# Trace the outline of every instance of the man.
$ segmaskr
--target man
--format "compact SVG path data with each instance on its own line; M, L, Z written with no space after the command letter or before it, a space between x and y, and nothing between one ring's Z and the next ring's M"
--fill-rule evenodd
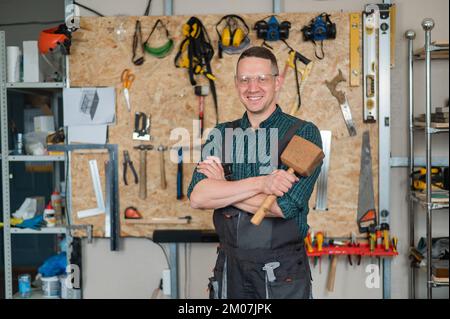
M303 241L307 234L308 228L307 222L308 204L315 182L320 172L320 166L308 177L298 177L285 171L286 167L279 162L278 168L270 172L273 158L277 159L291 137L297 134L322 148L320 133L315 125L283 113L276 100L283 81L279 74L276 58L271 51L263 47L252 47L243 52L237 64L235 81L240 100L247 110L241 119L228 123L219 124L215 129L222 134L211 134L203 149L214 150L216 156L203 156L204 160L196 168L188 191L191 207L198 209L215 209L213 219L220 241L217 262L209 285L211 298L311 298L311 278L309 264ZM251 218L267 196L273 194L278 197L267 216L258 227L250 223ZM270 162L261 162L261 155L253 162L250 155L257 148L259 156L272 140ZM236 139L246 140L247 144L243 145L226 138L228 130L244 132L245 137L241 134L235 135ZM278 136L275 140L278 144L278 152L273 150L274 130ZM223 154L222 162L226 162L227 157L233 162L229 165L222 165L219 157ZM231 148L232 156L224 151ZM266 147L260 146L265 139Z

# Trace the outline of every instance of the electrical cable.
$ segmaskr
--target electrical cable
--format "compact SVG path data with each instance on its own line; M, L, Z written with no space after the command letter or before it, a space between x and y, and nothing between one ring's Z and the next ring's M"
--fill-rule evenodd
M135 26L135 31L133 36L133 40L132 53L133 51L132 62L137 66L141 65L143 64L145 60L144 55L145 51L143 42L142 37L141 21L137 20Z
M185 268L185 272L184 291L184 298L187 299L189 298L189 293L190 287L189 282L190 284L190 273L191 253L191 244L189 243L185 243L184 246L184 250Z
M191 243L188 243L188 250L187 265L188 269L187 282L187 299L191 298L190 297L190 292L189 294L190 289L191 275L190 267L191 263L191 251L192 247Z
M16 26L31 25L40 24L44 25L51 24L60 24L66 22L62 20L56 20L54 21L38 21L20 22L16 22L0 24L0 27Z
M104 17L104 15L95 10L88 7L76 1L73 1L73 5L74 4L97 15L101 17Z
M156 242L150 237L145 237L149 240L160 247L163 252L166 259L167 265L167 266L170 270L172 269L170 264L168 256L166 251L161 244Z
M184 298L187 299L187 284L188 280L187 279L188 274L187 267L188 269L187 252L187 243L184 243L184 260L185 264L184 271Z
M148 16L150 12L150 8L151 6L152 0L149 0L146 8L144 14L144 16Z
M69 208L68 201L69 193L68 195L68 190L69 180L68 182L69 177L70 163L69 164L70 159L69 152L65 153L66 159L64 163L65 179L65 187L64 191L65 197L64 199L65 203L65 211L66 223L70 230L71 222L71 216L68 214L70 213L68 209ZM66 129L64 129L66 135Z

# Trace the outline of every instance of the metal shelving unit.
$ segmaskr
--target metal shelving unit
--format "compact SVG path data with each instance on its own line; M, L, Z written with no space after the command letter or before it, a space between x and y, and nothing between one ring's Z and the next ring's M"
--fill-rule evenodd
M12 275L12 262L11 235L35 235L40 234L44 235L63 234L70 236L69 228L63 226L51 228L43 228L40 230L22 229L16 228L10 226L11 211L10 202L10 165L14 165L14 162L54 162L54 181L59 181L60 175L59 173L60 163L66 160L66 155L56 156L42 155L44 156L15 155L9 150L8 139L8 104L7 97L8 91L13 91L23 93L50 93L53 97L53 104L57 105L57 95L65 85L64 83L6 83L6 55L5 32L0 30L0 114L1 120L0 124L1 130L1 158L3 201L3 218L4 226L3 230L4 238L4 261L5 283L5 297L8 299L13 298ZM54 108L55 118L57 118L57 106Z
M431 178L432 158L432 136L436 134L446 133L450 132L448 128L434 128L431 122L431 68L432 52L444 49L441 47L437 47L431 44L431 31L434 27L434 21L428 18L423 20L422 27L425 32L425 52L426 86L426 97L425 110L426 118L425 127L417 127L414 123L414 102L413 85L414 79L413 68L415 59L413 49L413 42L416 36L414 31L409 30L404 34L408 42L408 66L409 88L409 183L409 202L408 206L409 212L409 229L410 247L415 247L415 237L414 212L415 204L418 204L426 209L426 238L427 252L426 256L427 262L426 268L427 288L427 298L432 299L432 289L438 287L443 287L448 286L448 283L440 283L433 280L432 275L432 257L432 215L434 211L439 210L448 209L448 203L434 203L432 200L432 182ZM414 154L414 135L415 131L421 131L425 134L426 146L425 165L427 170L426 177L426 195L425 200L418 197L412 188L413 180L413 173L415 169ZM410 298L415 298L416 267L411 264L410 277Z
M6 86L8 88L14 88L35 89L57 89L65 87L63 82L20 82L8 83L7 81Z
M8 157L8 161L13 162L52 162L65 161L66 158L65 155L56 156L44 155L40 156L32 155L9 155Z
M50 228L42 228L39 230L25 229L15 228L11 228L10 234L14 234L34 234L32 235L41 234L64 234L68 231L66 227L52 227Z

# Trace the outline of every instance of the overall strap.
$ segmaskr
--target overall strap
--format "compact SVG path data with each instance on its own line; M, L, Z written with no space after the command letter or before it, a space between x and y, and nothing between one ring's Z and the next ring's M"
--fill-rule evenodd
M225 175L226 180L230 180L232 176L232 159L229 153L227 156L225 149L226 150L231 150L233 146L233 141L232 139L230 140L226 138L226 132L222 138L222 165L224 169ZM228 128L232 128L233 130L240 127L241 118L233 121L225 123L225 130Z
M305 123L305 121L300 119L296 118L296 121L295 121L284 135L282 139L279 141L278 150L278 157L280 158L282 153L299 128Z

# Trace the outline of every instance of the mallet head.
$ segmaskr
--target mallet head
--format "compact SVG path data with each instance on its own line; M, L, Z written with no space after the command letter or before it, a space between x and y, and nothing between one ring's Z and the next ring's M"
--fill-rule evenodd
M309 141L305 139L298 136L294 136L289 143L281 155L281 159L282 163L291 168L297 173L302 176L308 176L312 174L315 169L322 161L325 156L321 148Z

